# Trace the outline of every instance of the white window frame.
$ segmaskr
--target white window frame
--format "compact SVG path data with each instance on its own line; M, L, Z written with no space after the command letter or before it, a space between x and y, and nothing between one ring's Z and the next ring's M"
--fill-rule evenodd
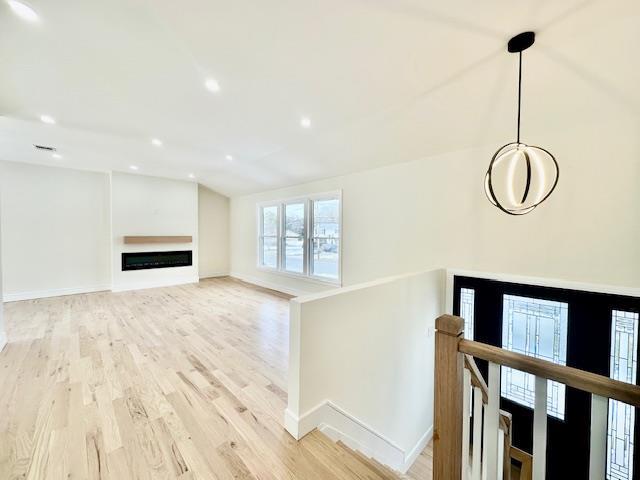
M299 197L293 197L275 201L257 203L257 217L258 223L257 228L258 236L257 269L290 277L336 286L342 286L342 253L343 247L342 206L342 190ZM337 199L339 203L338 218L339 231L338 244L338 279L333 279L323 276L313 275L311 253L313 238L313 226L314 202L320 200L330 200ZM304 203L305 207L305 221L303 245L303 273L285 270L286 239L285 234L285 220L286 205ZM263 264L263 238L263 208L277 207L278 213L277 268L271 267Z
M281 208L282 212L281 219L279 245L279 268L282 272L290 275L306 277L309 271L308 264L309 260L308 256L309 244L309 200L305 197L300 198L288 199L281 203ZM286 235L286 206L295 204L304 204L304 221L303 244L303 272L297 272L286 269L286 241L288 237Z
M324 282L332 282L332 280L326 277L313 274L312 255L313 241L315 237L314 234L314 202L317 201L337 199L339 201L338 218L339 233L338 242L338 279L337 283L341 283L342 273L342 248L343 242L342 219L342 197L341 192L329 192L331 193L318 194L309 196L308 209L309 209L308 224L308 266L309 277Z
M279 243L281 236L281 222L282 214L281 209L278 203L266 203L260 205L258 209L258 264L261 269L272 271L277 271L280 264L280 250ZM277 221L276 234L275 236L277 248L276 253L276 267L269 266L264 264L264 221L263 217L264 213L264 208L276 207L278 216ZM270 238L274 236L269 235Z

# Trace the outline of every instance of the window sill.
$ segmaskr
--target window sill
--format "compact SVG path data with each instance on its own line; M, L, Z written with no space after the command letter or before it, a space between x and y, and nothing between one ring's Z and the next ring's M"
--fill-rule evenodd
M299 280L307 281L312 283L339 288L343 286L341 280L337 280L325 279L320 277L310 276L293 272L284 271L276 268L272 268L258 265L257 268L260 271Z

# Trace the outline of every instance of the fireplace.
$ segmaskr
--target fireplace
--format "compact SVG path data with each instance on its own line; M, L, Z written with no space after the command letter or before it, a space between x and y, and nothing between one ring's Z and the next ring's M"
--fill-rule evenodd
M186 250L184 251L170 251L122 253L122 271L137 270L191 266L192 264L192 250Z

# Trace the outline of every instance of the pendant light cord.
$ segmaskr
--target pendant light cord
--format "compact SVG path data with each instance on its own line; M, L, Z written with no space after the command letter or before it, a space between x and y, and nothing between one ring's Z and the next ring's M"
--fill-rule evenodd
M517 143L520 144L520 136L521 102L522 80L522 50L519 53L519 68L518 91L518 102L517 125Z

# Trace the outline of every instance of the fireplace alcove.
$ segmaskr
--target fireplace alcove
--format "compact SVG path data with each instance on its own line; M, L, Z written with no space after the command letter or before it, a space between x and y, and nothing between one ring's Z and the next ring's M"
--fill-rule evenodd
M126 252L122 253L122 271L142 270L151 269L181 267L188 266L192 266L192 250L186 250L184 251L168 251L146 252Z

